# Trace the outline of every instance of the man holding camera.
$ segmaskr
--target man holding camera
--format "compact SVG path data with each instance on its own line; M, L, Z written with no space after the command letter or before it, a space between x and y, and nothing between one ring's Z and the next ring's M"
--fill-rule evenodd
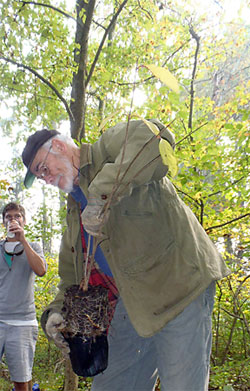
M31 387L32 371L36 342L38 335L38 325L36 317L34 298L34 286L35 276L43 276L46 272L46 263L39 243L28 242L25 236L24 227L26 222L25 209L17 203L12 202L5 205L2 212L3 222L6 228L7 232L6 238L0 242L0 348L1 358L5 353L5 356L11 379L14 383L15 391L30 391Z

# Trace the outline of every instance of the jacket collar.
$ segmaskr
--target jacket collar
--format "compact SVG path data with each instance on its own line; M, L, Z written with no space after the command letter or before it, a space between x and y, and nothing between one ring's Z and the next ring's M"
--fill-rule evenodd
M90 165L92 162L92 155L91 144L83 143L80 147L80 170L86 166L86 165Z
M89 175L89 169L92 163L92 148L91 144L83 143L80 147L80 157L79 178L79 186L87 198L88 194L88 187L90 182Z

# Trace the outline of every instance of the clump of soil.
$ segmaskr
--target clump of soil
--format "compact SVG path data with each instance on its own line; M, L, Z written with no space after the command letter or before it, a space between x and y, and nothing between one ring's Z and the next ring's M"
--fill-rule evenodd
M65 320L66 326L63 332L66 337L82 336L80 337L86 342L89 338L99 336L106 332L110 322L110 310L111 310L108 298L108 290L101 286L89 286L87 291L82 290L79 285L73 285L68 287L64 295L63 316Z

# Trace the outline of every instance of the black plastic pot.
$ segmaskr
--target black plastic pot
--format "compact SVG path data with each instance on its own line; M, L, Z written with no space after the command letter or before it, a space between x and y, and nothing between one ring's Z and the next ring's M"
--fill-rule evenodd
M70 350L70 358L73 370L78 376L88 377L92 377L102 372L107 368L108 362L108 343L106 335L102 335L94 338L90 338L88 341L84 342L80 336L75 336L71 338L65 338L69 344Z

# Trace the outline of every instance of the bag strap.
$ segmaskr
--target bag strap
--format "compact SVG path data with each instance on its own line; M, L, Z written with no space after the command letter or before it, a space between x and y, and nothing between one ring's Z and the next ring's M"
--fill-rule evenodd
M109 290L108 296L111 305L115 307L116 302L119 295L118 289L117 289L114 278L105 274L98 269L93 265L92 264L91 271L89 281L90 285L95 286L101 285L102 286ZM87 246L84 234L84 230L81 218L81 215L80 218L80 223L81 235L82 247L84 255L85 258L87 254ZM86 263L88 260L84 258Z

